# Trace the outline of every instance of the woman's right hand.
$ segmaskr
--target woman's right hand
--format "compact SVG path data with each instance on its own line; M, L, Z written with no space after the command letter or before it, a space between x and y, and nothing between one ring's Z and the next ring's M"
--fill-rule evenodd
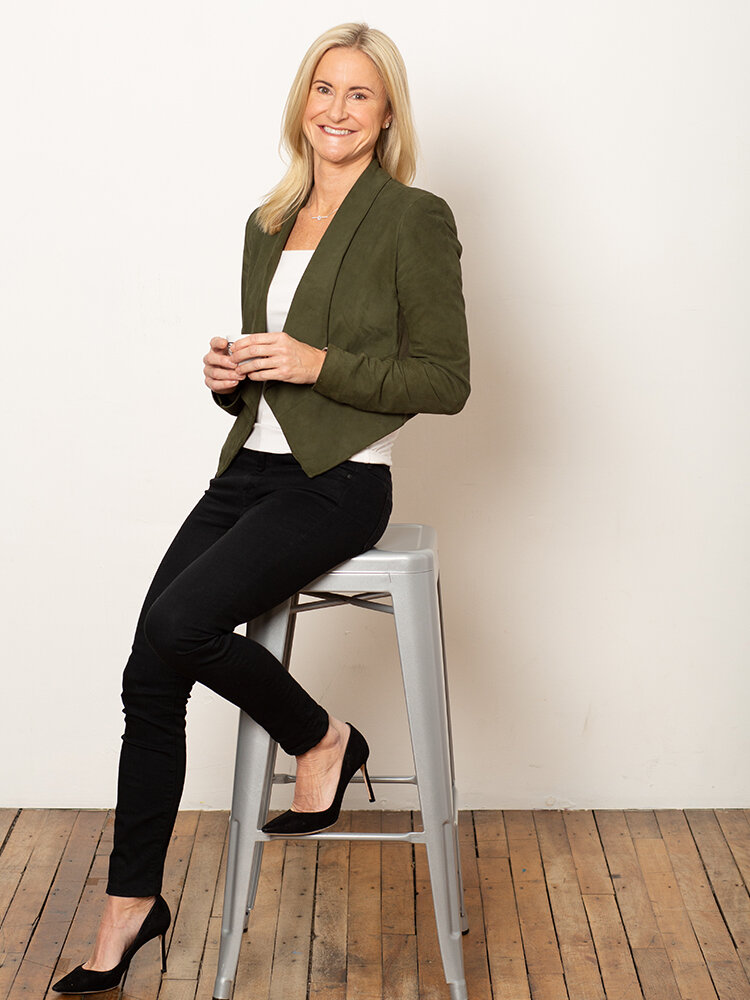
M228 352L229 340L219 337L213 337L210 342L210 350L204 358L204 368L205 384L214 392L221 395L233 393L238 384L245 376L236 372L236 365Z

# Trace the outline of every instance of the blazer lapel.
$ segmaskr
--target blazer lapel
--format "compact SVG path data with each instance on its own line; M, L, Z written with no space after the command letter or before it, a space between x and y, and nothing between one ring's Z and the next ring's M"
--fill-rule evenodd
M357 230L383 186L390 180L390 175L379 166L375 158L354 184L331 221L308 265L293 298L285 326L286 332L291 336L314 347L323 348L327 345L328 319L331 299L342 260ZM274 253L274 271L280 256L280 249L278 255Z
M269 287L279 262L282 251L296 220L296 212L283 223L279 232L271 236L261 236L255 253L246 291L246 298L243 304L243 320L242 335L267 331L267 296Z

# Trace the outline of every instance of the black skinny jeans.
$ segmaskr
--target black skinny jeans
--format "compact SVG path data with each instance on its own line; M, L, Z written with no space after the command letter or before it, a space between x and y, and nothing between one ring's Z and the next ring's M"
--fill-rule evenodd
M310 479L291 455L273 455L243 449L221 478L214 479L168 549L146 597L122 683L126 722L120 761L114 836L107 893L119 896L151 896L160 892L166 853L182 793L185 770L185 721L187 701L194 681L199 681L247 712L291 755L300 755L315 746L328 730L328 715L269 652L253 640L234 633L235 627L275 607L333 566L370 548L383 535L391 510L391 478L388 466L347 462Z

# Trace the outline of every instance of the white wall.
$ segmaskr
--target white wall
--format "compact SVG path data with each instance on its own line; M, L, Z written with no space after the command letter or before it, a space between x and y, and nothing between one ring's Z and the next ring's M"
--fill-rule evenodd
M112 805L121 727L119 683L140 601L162 550L211 475L229 420L209 401L199 369L209 335L238 332L240 255L245 216L279 175L278 124L288 84L307 43L329 25L361 17L395 37L408 64L424 154L418 183L442 194L454 208L462 239L474 362L474 394L461 417L419 417L402 435L396 455L396 519L433 522L440 534L461 803L465 807L748 805L748 378L749 7L740 0L533 1L511 5L380 2L276 5L158 2L29 2L7 10L0 51L3 111L1 278L4 357L2 469L3 657L0 805ZM318 698L369 735L376 772L409 767L390 621L337 610L302 625L294 669ZM192 698L186 807L227 807L236 711L203 689ZM406 804L386 790L381 805Z

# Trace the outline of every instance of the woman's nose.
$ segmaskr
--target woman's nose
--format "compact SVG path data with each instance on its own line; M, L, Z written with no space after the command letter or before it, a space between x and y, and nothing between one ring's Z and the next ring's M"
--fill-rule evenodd
M336 121L340 121L347 117L348 113L345 94L340 94L335 96L329 110L330 117Z

